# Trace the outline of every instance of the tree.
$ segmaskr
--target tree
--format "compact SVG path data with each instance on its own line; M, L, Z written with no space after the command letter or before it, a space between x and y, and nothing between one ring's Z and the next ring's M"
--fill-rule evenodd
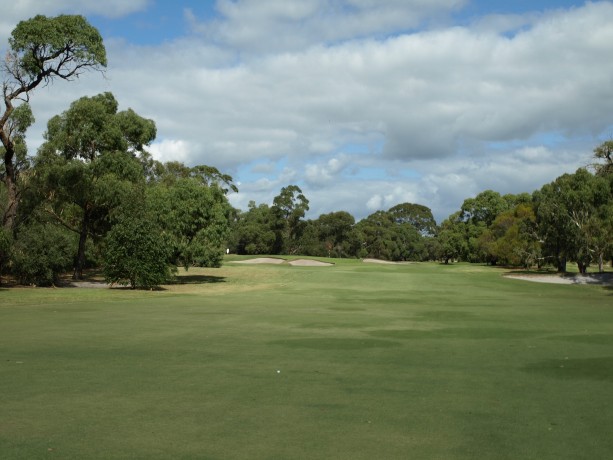
M11 255L12 263L12 272L21 284L35 284L40 286L57 284L62 273L69 269L72 263L76 242L75 235L51 223L35 219L26 225L21 227L14 241Z
M558 261L558 271L566 271L566 259L576 260L580 272L585 273L588 266L594 260L598 260L602 270L602 260L610 245L609 221L612 197L611 185L606 178L593 175L581 167L575 174L564 174L551 183L544 186L534 195L537 208L537 220L541 237L544 242L544 250Z
M352 245L353 232L353 228L355 224L355 219L350 213L343 211L338 211L320 215L314 224L317 229L317 239L324 245L325 254L329 257L333 255L341 257L348 254Z
M466 253L468 245L468 241L466 237L466 223L462 221L460 210L450 216L442 222L437 236L439 253L439 258L446 264L458 258L461 254Z
M402 203L390 208L388 211L397 224L411 224L423 237L431 237L435 235L437 230L437 225L430 208L423 205L410 203Z
M142 216L136 216L123 215L106 235L105 242L103 273L107 282L125 285L130 285L132 289L141 288L151 288L167 282L172 276L171 266L168 262L170 253L170 248L161 230L155 226L154 222Z
M298 243L303 222L302 219L309 208L309 201L303 194L301 189L295 185L290 185L281 189L280 194L273 199L273 204L272 208L273 212L277 218L277 240L275 245L276 253L285 253L292 254L297 252L299 248Z
M613 174L613 140L609 140L604 142L599 146L594 149L594 159L599 162L593 165L597 176L605 176Z
M471 262L489 262L486 249L482 244L483 240L482 236L498 215L502 212L506 211L511 208L514 204L511 196L503 197L497 192L489 190L480 193L475 197L464 200L461 209L460 218L464 225L466 244L461 255L462 259Z
M172 161L164 163L154 162L151 173L148 178L150 182L158 182L167 185L171 185L182 179L192 178L197 180L204 185L208 186L217 185L226 195L230 190L236 193L238 192L237 186L233 183L233 179L230 175L222 173L215 167L206 165L197 165L193 167L189 167L178 161Z
M400 250L397 244L395 232L395 223L391 215L385 211L379 210L363 219L356 225L356 230L362 243L362 248L360 257L369 257L377 259L390 260L399 260Z
M63 15L52 18L39 15L26 21L21 21L12 32L9 42L10 48L4 61L2 87L4 107L0 115L0 138L3 148L4 175L3 179L7 192L7 204L2 217L2 226L12 231L19 203L18 186L18 168L15 162L18 157L20 131L11 127L11 121L19 117L13 116L19 101L27 101L32 91L41 84L47 84L58 78L64 80L72 80L88 69L101 69L106 66L106 53L100 33L81 16L73 16Z
M486 228L492 223L498 214L509 209L509 202L502 197L499 193L491 190L487 190L480 193L475 197L467 199L463 202L461 209L461 214L462 220L471 222L475 224L485 224Z
M536 217L532 205L522 203L509 210L498 215L486 232L482 234L481 239L484 247L494 263L499 263L517 266L521 265L528 268L540 257L540 244L536 230Z
M41 148L37 157L37 168L44 181L48 212L62 225L80 235L74 270L74 279L80 279L84 268L86 243L89 236L102 236L108 228L109 214L113 208L117 208L131 194L133 185L144 182L144 171L136 157L155 137L156 131L154 121L139 117L132 109L118 113L118 103L112 94L108 92L91 97L83 97L72 103L68 110L49 120L45 135L46 141Z
M234 250L239 254L272 254L274 251L274 247L276 239L275 230L276 226L275 221L275 217L270 207L266 204L256 205L255 201L251 201L248 206L248 211L240 213L237 220L234 224L233 232Z
M223 189L215 184L209 186L194 178L178 179L173 185L155 184L147 188L147 206L150 214L154 217L157 226L165 232L172 250L171 259L173 263L182 265L187 268L193 265L215 267L220 265L225 252L229 228L229 221L233 210L228 202Z

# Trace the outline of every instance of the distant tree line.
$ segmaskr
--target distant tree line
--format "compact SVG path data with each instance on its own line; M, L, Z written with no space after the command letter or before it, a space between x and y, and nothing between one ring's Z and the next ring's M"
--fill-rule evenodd
M231 177L208 165L190 167L178 162L161 163L152 159L146 149L156 138L156 124L130 109L121 112L111 92L79 99L48 121L44 141L34 156L28 156L24 133L34 120L28 101L34 88L58 78L70 80L85 70L106 67L106 55L99 32L79 16L38 17L18 23L9 40L10 50L4 61L2 86L4 105L0 114L0 153L3 159L0 169L0 276L9 276L21 283L44 285L57 283L62 274L71 271L74 279L82 278L85 269L99 268L107 281L137 287L152 287L170 280L177 266L219 266L227 247L237 254L297 254L327 257L375 258L393 261L463 261L531 267L552 264L561 272L572 260L583 273L594 263L601 270L613 256L613 141L605 142L594 150L595 166L559 177L531 194L502 195L490 189L464 201L460 209L437 226L430 208L416 203L401 203L385 211L380 210L357 222L349 212L337 211L306 220L310 202L297 185L284 186L270 205L250 202L246 212L231 208L226 193L237 190Z
M385 211L377 211L357 223L351 214L341 211L324 214L313 220L303 219L309 202L296 185L283 188L271 206L251 202L247 211L237 213L231 225L230 248L239 254L299 254L317 256L365 258L369 257L394 261L440 261L447 263L458 261L527 267L549 265L555 266L560 272L565 272L569 261L577 263L579 271L585 273L589 265L597 265L602 272L605 262L613 258L613 174L611 153L613 141L607 141L594 150L594 157L598 161L591 170L581 168L573 174L565 174L531 194L527 193L502 195L492 190L487 190L465 200L459 210L437 225L429 208L419 204L401 203Z

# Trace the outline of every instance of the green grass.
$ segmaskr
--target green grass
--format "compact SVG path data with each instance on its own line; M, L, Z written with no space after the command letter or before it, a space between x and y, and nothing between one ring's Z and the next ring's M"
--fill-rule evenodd
M0 458L108 459L113 458L304 459L605 459L613 450L613 290L596 286L549 285L502 278L504 270L468 265L445 266L433 264L379 265L336 259L333 267L251 266L227 264L221 269L189 269L176 284L161 291L14 288L0 291Z

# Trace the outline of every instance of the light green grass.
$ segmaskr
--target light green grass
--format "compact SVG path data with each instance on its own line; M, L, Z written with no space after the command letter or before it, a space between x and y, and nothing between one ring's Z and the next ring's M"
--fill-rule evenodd
M599 459L609 458L613 449L613 291L602 287L551 285L502 278L503 270L471 265L374 265L338 259L333 267L249 266L228 263L221 269L189 270L180 283L161 291L78 289L0 289L0 459L108 459L112 458L309 459Z

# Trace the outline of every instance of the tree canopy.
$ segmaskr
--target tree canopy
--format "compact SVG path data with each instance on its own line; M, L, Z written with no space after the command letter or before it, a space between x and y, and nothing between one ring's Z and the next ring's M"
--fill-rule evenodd
M3 226L8 229L12 229L15 221L19 199L17 187L18 171L15 158L18 153L21 136L20 130L15 130L11 120L23 120L22 116L14 114L19 101L27 101L32 91L41 84L47 84L55 79L71 80L87 70L91 69L102 70L107 64L106 52L100 33L81 16L63 15L51 18L40 15L19 23L12 32L9 41L10 49L5 58L2 68L2 87L4 107L0 115L0 140L4 149L3 153L4 173L3 179L7 190L7 201L3 214ZM28 127L18 122L16 126Z

